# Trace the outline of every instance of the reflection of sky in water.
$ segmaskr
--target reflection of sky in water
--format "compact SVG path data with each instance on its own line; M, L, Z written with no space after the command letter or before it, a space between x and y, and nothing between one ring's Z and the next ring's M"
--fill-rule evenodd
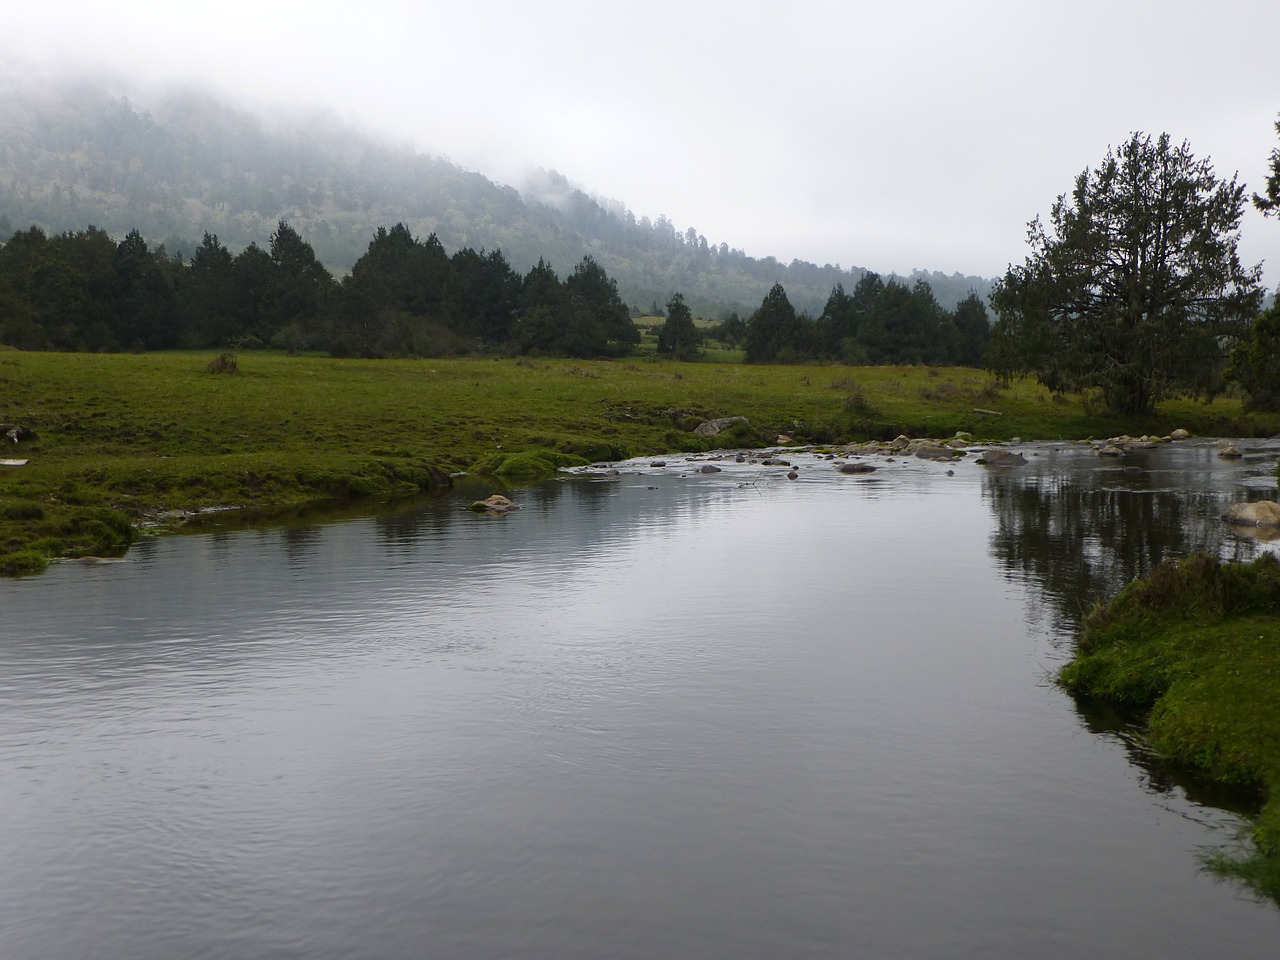
M1142 475L1118 473L1077 448L1034 448L1030 467L1008 472L898 458L865 479L840 475L829 462L801 456L797 482L747 463L704 477L685 463L616 478L566 478L514 492L524 509L499 519L471 516L461 495L373 519L144 542L124 565L58 567L38 579L0 583L0 760L11 773L0 781L0 920L13 958L91 955L519 956L902 956L1257 955L1280 934L1280 917L1197 874L1193 851L1225 817L1165 788L1157 798L1135 789L1124 737L1109 745L1047 681L1082 595L1171 551L1247 543L1225 532L1217 515L1266 464L1223 465L1210 451L1185 446L1150 452Z

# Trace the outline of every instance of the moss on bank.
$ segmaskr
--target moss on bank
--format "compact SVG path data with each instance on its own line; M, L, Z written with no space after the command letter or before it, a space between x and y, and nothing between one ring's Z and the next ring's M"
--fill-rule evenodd
M21 576L42 572L50 560L60 556L77 557L93 556L120 557L136 539L136 531L125 513L111 508L76 506L56 503L45 505L18 500L0 499L0 575Z
M584 457L542 449L521 452L489 454L473 465L471 472L483 476L490 476L513 483L525 483L552 476L562 468L587 465L593 461Z
M1095 609L1085 623L1074 660L1061 671L1059 681L1072 693L1150 709L1148 735L1152 746L1162 754L1202 770L1224 783L1257 789L1262 808L1252 825L1252 849L1241 857L1217 852L1209 864L1221 873L1237 877L1262 894L1280 901L1280 562L1269 553L1250 563L1222 563L1204 554L1160 565L1146 578L1130 584L1110 603Z

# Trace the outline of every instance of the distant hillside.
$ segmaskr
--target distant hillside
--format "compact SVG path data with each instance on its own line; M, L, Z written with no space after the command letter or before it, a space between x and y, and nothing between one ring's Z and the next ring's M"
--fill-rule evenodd
M524 273L542 257L564 276L588 253L615 278L624 301L643 310L680 290L697 314L714 317L755 310L774 282L782 283L796 308L818 315L837 282L850 290L865 271L755 257L687 230L683 233L664 217L638 219L620 203L590 197L554 172L543 172L519 191L436 157L386 145L327 117L280 127L200 94L185 93L142 105L83 84L51 89L10 81L0 84L0 241L33 223L53 233L95 225L118 237L136 228L147 241L190 256L207 230L235 252L253 242L263 245L282 218L308 239L320 260L334 272L345 273L366 250L376 228L403 222L420 239L434 233L446 249L500 249L514 268ZM940 304L953 308L973 289L985 298L992 284L989 279L918 271L907 280L926 279Z

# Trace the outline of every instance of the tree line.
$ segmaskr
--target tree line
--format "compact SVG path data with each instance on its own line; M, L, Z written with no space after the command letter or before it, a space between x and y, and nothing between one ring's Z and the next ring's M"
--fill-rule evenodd
M612 277L589 255L563 280L544 259L520 276L501 253L462 248L450 256L434 234L419 241L404 224L378 229L349 275L337 280L317 258L311 245L286 221L280 221L265 249L253 243L235 256L209 232L189 259L149 246L136 229L118 243L98 227L48 236L36 226L16 233L0 247L0 343L20 348L99 352L262 345L293 351L320 350L335 356L369 358L477 353L531 353L575 357L616 357L631 353L642 339ZM910 287L868 272L849 295L837 284L819 318L795 311L778 283L745 322L734 313L707 333L744 350L747 362L806 362L980 364L989 328L985 307L975 293L953 310L942 309L922 279ZM684 361L698 358L704 338L680 292L668 300L657 353Z
M927 282L919 279L910 287L894 279L885 282L876 272L867 272L849 294L840 283L832 291L821 314L816 319L794 309L781 285L776 283L753 314L739 329L746 362L836 361L856 365L883 365L914 364L980 366L983 361L991 324L983 301L974 290L951 311L940 306ZM734 323L732 317L722 327Z
M999 280L993 295L994 328L976 291L951 310L942 308L923 279L909 286L866 272L850 293L837 283L818 318L796 310L778 282L746 321L732 314L709 334L742 348L746 362L840 361L851 364L977 364L1004 378L1032 375L1053 392L1094 393L1107 408L1125 414L1148 414L1164 398L1185 394L1207 398L1235 385L1250 408L1280 408L1280 307L1262 313L1261 267L1241 265L1237 251L1246 191L1236 178L1222 179L1184 143L1137 133L1076 178L1075 189L1053 204L1047 226L1037 218L1029 224L1031 255ZM633 352L641 337L612 277L589 255L563 281L543 259L521 277L501 253L462 248L450 256L434 234L420 242L404 224L378 229L349 275L338 281L318 260L310 244L282 219L265 250L253 243L235 256L208 232L189 261L148 245L136 229L118 243L97 227L50 236L36 227L17 232L0 249L0 342L25 349L142 350L252 343L356 357L421 356L475 352L513 352L611 358ZM695 359L703 336L679 292L668 301L657 352L678 359ZM1271 158L1272 175L1253 203L1270 216L1280 211L1280 149Z
M307 348L345 357L419 356L509 350L581 357L625 356L641 339L613 280L591 256L584 257L564 281L542 260L523 276L513 270L499 250L487 253L464 248L449 256L434 235L420 242L402 225L379 229L348 277L337 280L317 259L311 245L282 220L264 250L253 242L236 256L208 232L190 260L149 246L135 229L118 243L97 227L49 236L36 227L15 233L0 249L0 342L17 348L81 351L136 351L262 344L296 352Z
M646 304L679 289L694 312L709 317L753 310L774 281L783 282L793 305L816 315L837 281L851 287L865 271L861 267L781 261L710 240L691 227L679 228L665 216L645 217L617 201L589 194L553 171L539 171L508 187L435 156L377 141L334 119L264 120L193 89L136 102L84 85L26 83L0 92L0 158L0 240L33 223L52 233L96 224L118 239L134 228L152 243L191 253L207 229L235 253L268 236L282 218L307 238L319 259L337 275L350 272L377 226L402 222L418 237L435 234L446 249L499 250L522 275L541 258L566 270L587 252L611 274L627 304ZM954 307L972 287L986 297L991 279L936 271L914 271L905 283L924 277L943 306Z

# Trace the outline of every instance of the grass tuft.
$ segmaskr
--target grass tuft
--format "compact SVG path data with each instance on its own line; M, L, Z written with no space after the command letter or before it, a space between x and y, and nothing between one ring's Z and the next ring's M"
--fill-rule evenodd
M237 357L230 353L224 352L216 357L207 364L206 371L212 374L233 374L237 372L238 364Z

